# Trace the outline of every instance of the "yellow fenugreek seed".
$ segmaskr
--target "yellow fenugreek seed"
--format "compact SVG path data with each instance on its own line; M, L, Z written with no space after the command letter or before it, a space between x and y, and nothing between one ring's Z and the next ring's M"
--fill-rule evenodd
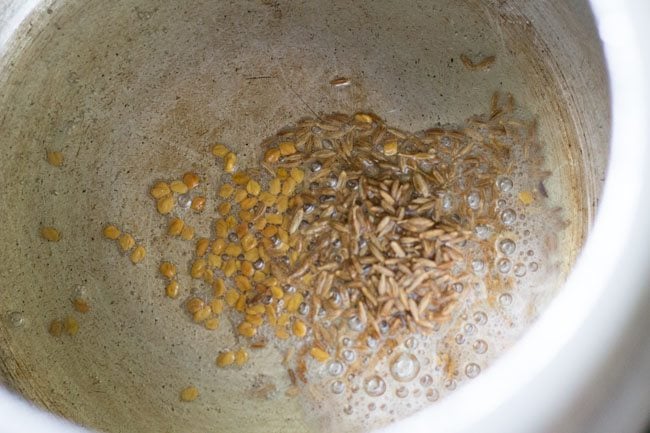
M287 169L284 167L280 167L276 170L276 174L279 179L283 180L289 177L289 173Z
M264 157L264 161L271 164L278 162L279 159L281 155L281 151L277 148L270 148L265 152Z
M281 194L278 198L275 205L277 210L281 213L285 213L287 211L288 207L288 198L285 194ZM282 222L281 220L278 224L279 224L283 223ZM267 218L268 220L268 215Z
M40 231L41 236L46 240L50 242L56 242L60 240L61 236L60 231L53 227L42 227Z
M216 360L217 367L218 366L222 368L229 366L233 364L235 360L235 353L231 351L221 352L217 357Z
M135 240L131 235L127 233L123 233L118 239L118 244L120 248L123 252L125 252L131 249L135 244Z
M229 243L226 247L224 253L232 257L236 257L243 252L242 251L242 246L238 244L233 243Z
M198 175L196 173L192 172L187 172L183 175L182 179L183 183L190 189L192 189L199 185L200 180Z
M108 239L115 240L120 236L121 232L116 226L112 225L107 225L103 230L102 232L104 237Z
M182 229L180 235L181 238L188 241L193 239L195 233L195 229L191 226L185 225Z
M223 279L221 278L216 278L213 282L212 287L213 285L213 292L214 296L220 296L224 295L225 291L225 283Z
M262 271L255 271L254 275L253 276L253 280L255 283L259 283L263 282L266 278L266 274Z
M159 269L160 273L166 278L172 280L175 276L177 271L176 267L173 263L166 261L165 261L160 264Z
M206 201L207 201L205 197L201 196L197 196L192 199L191 206L190 206L194 211L201 212L205 207Z
M530 205L534 200L535 199L533 194L529 191L523 191L518 194L518 196L519 200L525 205Z
M232 259L225 262L222 269L223 272L226 277L230 277L237 271L237 267L236 260Z
M257 249L253 249L244 253L245 259L247 261L252 263L259 259L259 253ZM242 263L242 267L243 269L243 265Z
M191 314L194 314L200 310L205 307L205 303L202 299L194 297L196 298L190 298L186 303L186 307L187 311Z
M236 310L242 313L245 312L247 301L247 299L245 295L241 294L240 295L237 301L234 306Z
M253 222L253 226L256 230L261 231L266 227L267 222L265 217L263 215Z
M271 305L267 305L266 307L266 311L267 319L270 325L272 326L276 326L277 322L277 316L275 310L275 308Z
M172 236L176 236L180 235L183 229L185 224L182 220L178 218L175 218L170 221L170 223L168 227L167 233Z
M205 259L200 258L196 260L195 260L191 267L190 274L192 278L198 279L202 277L206 269L207 265L207 263Z
M166 296L170 298L175 298L178 296L179 290L179 284L175 279L167 284L165 291Z
M254 214L249 210L241 210L238 214L238 216L242 221L247 223L252 221L253 217L254 219Z
M150 194L153 198L158 199L169 195L171 192L170 186L166 182L160 181L156 182L150 190Z
M184 194L188 192L189 190L188 186L182 181L178 180L173 180L170 184L170 190L175 193L180 194Z
M245 189L237 189L234 194L233 201L236 203L240 203L249 196Z
M280 151L281 155L286 156L292 155L292 154L296 153L296 149L294 143L290 142L283 142L279 143L278 147Z
M228 225L226 221L222 219L220 219L215 222L215 233L217 237L222 238L226 238L228 234Z
M64 156L62 152L56 151L46 151L46 155L48 163L54 166L59 167L63 164L64 160Z
M249 356L247 351L245 349L241 348L235 353L235 359L234 361L237 366L243 366L247 361Z
M264 321L263 317L259 315L251 315L247 314L245 317L246 322L247 322L254 326L254 327L258 327L262 325Z
M257 315L259 316L264 314L266 310L264 305L262 304L256 304L247 308L246 310L246 314Z
M392 156L397 154L398 150L398 144L396 140L390 140L386 142L385 142L383 146L383 153L387 156Z
M226 245L226 241L222 238L218 238L212 243L211 248L211 252L214 254L218 255L222 254L225 249Z
M291 196L294 194L296 186L296 182L293 178L289 177L284 181L282 189L282 194L286 195L287 196Z
M295 336L301 338L305 336L307 332L307 327L304 322L298 319L296 319L293 323L292 329Z
M207 319L204 323L204 327L208 330L215 330L219 328L219 323L220 325L219 319L215 317L214 317Z
M290 175L292 179L294 179L295 182L299 184L300 183L304 180L304 175L305 177L304 171L296 167L292 167L290 171Z
M226 222L229 229L231 229L237 226L238 221L236 219L233 215L229 215L226 219Z
M264 191L259 194L259 199L265 206L270 207L274 204L276 200L276 196L272 194L269 192Z
M330 356L327 352L317 347L312 347L310 350L310 355L317 361L322 363L328 360Z
M222 264L222 259L220 254L217 254L212 253L208 254L207 259L208 267L213 268L221 268Z
M234 279L235 284L238 289L242 292L244 292L248 291L252 289L252 286L249 278L248 278L243 275L237 275Z
M242 171L238 171L232 175L232 182L239 186L246 185L250 178L247 173Z
M258 200L257 198L253 196L254 197L248 197L241 201L240 204L240 208L243 210L247 210L251 209L256 205Z
M225 145L221 144L215 144L212 148L212 154L216 157L218 157L223 158L229 151L229 150Z
M250 338L256 335L257 330L251 323L247 322L244 321L239 324L238 328L237 328L240 335Z
M241 239L241 246L244 251L248 251L256 247L257 245L257 240L256 240L254 235L250 233L245 234Z
M210 285L213 283L214 279L214 274L212 270L208 268L207 267L203 274L203 281Z
M284 295L284 293L281 287L277 286L271 286L270 289L272 296L276 299L282 299Z
M279 282L277 278L274 276L269 276L264 280L264 284L267 286L271 287L275 286L279 286Z
M130 255L130 259L133 264L137 264L141 262L145 258L146 252L145 248L141 245L137 245Z
M288 339L290 336L288 332L285 327L280 327L280 326L276 328L276 330L275 334L277 338L284 340Z
M195 323L199 323L209 318L212 312L210 307L208 306L204 306L204 307L197 311L193 316L193 320Z
M157 211L161 214L167 214L171 212L173 208L174 203L173 202L173 198L170 194L166 196L162 197L157 200Z
M231 152L228 152L224 157L224 171L227 173L232 173L235 169L237 158L235 154Z
M71 336L73 336L77 334L79 329L79 325L75 318L71 316L66 316L63 322L63 327L67 334Z
M196 244L196 248L195 252L198 257L201 257L205 255L208 249L210 242L210 240L206 238L199 238Z
M289 235L287 231L283 228L279 228L277 233L277 237L284 243L289 243Z
M227 304L231 307L235 305L239 298L239 292L234 289L230 289L226 292L225 296L225 300Z
M277 196L281 191L281 179L280 179L276 177L272 179L269 183L269 193Z
M219 298L215 298L210 301L210 307L213 313L216 314L221 314L223 311L224 306L224 302L223 300Z
M240 271L242 275L249 278L252 277L255 271L251 262L247 260L246 260L242 262Z
M63 330L63 324L60 320L54 319L56 320L52 320L49 326L48 331L51 335L55 337L59 337L62 334Z
M287 312L296 312L303 301L303 295L300 293L295 293L293 294L288 296L287 300L286 301L286 308Z
M290 318L289 314L285 312L280 315L277 321L278 326L284 327L285 326L289 323Z
M223 184L220 188L218 194L220 198L226 199L230 197L236 189L231 185L229 184Z
M252 195L254 196L258 196L261 192L261 188L260 184L256 181L252 179L251 178L246 185L247 192Z
M225 216L229 214L231 210L232 206L230 202L223 202L218 205L217 210L221 216Z
M191 386L185 388L181 391L180 396L181 401L186 402L191 402L196 400L199 396L199 390L195 387Z

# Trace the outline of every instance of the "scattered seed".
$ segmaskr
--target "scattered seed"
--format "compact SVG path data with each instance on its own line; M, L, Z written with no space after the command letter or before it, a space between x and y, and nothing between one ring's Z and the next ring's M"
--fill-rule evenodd
M52 165L52 166L59 167L63 165L64 160L64 156L62 152L56 151L46 151L46 155L48 163Z
M123 233L123 234L119 236L118 241L119 246L122 251L124 252L128 251L135 246L135 240L132 235L131 235L127 233Z
M200 180L197 174L193 172L187 172L183 175L182 179L183 183L189 188L187 189L192 189L199 185Z
M61 238L61 233L56 228L47 226L49 227L42 227L40 231L42 238L50 242L58 242Z
M141 245L137 245L132 252L130 256L130 259L133 264L137 264L141 262L144 258L146 254L146 252L145 248Z
M122 232L115 226L113 225L108 225L106 226L105 226L102 232L104 237L111 240L117 240Z
M181 401L186 402L192 402L198 399L199 395L199 391L196 387L192 386L190 386L185 388L181 391L180 396Z

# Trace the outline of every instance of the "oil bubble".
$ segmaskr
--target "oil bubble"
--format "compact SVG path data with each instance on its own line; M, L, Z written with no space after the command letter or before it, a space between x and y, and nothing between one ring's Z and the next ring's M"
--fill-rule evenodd
M465 342L465 338L464 335L459 333L459 334L456 335L454 339L456 343L456 344L461 345Z
M530 271L532 272L536 272L538 270L539 266L537 262L530 262L528 266Z
M472 347L475 353L479 354L483 354L487 352L488 346L488 345L484 340L478 339L473 343Z
M486 324L488 320L487 314L485 312L481 311L477 311L473 314L473 318L476 324L480 326Z
M426 387L431 386L433 383L433 378L431 375L427 374L426 374L422 376L419 381L421 386Z
M470 208L474 210L475 210L479 209L480 205L480 195L478 191L473 191L468 194L467 199L467 203Z
M499 241L498 248L503 254L507 255L511 255L515 252L516 248L516 246L515 242L510 239L506 238Z
M400 353L394 357L390 363L390 371L392 376L398 381L403 382L407 382L416 377L420 369L420 363L414 355L406 353Z
M503 293L505 294L501 294L498 299L499 303L503 306L508 306L512 304L512 295L511 295L508 293Z
M439 397L439 392L436 390L432 388L430 388L426 391L426 395L425 393L427 400L428 400L432 402L437 401Z
M414 337L409 337L404 343L406 348L412 350L416 349L418 346L418 340Z
M335 376L340 376L344 371L344 367L342 363L338 361L332 361L328 366L328 371L330 375Z
M505 274L509 272L511 270L512 264L510 260L506 258L502 258L498 260L497 264L497 268L499 272Z
M513 209L509 208L501 212L500 217L503 224L507 225L511 225L515 223L517 217L516 213Z
M404 386L400 386L395 392L397 397L401 398L405 398L407 397L409 393L408 389Z
M336 394L340 394L345 390L345 386L343 382L339 380L335 380L337 381L332 382L331 387L330 386L332 393Z
M525 265L521 263L518 263L514 266L513 271L516 277L522 277L526 275L526 267Z
M481 369L479 365L475 363L468 363L465 368L465 373L468 378L473 378L477 377L480 373Z
M513 182L510 178L506 177L501 177L497 179L497 186L502 192L506 192L510 191L513 187Z
M11 312L10 311L7 315L8 324L15 328L19 328L25 325L25 320L24 316L21 312L15 311Z
M382 378L377 375L373 375L369 377L364 381L364 389L369 396L376 397L380 396L384 394L386 390L386 384Z

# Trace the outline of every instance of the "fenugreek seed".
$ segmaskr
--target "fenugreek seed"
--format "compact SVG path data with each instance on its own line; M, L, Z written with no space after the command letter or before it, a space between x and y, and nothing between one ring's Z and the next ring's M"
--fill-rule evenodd
M296 181L292 178L287 178L284 182L282 188L282 193L286 196L291 196L294 194L296 186Z
M184 388L181 392L180 397L181 401L186 402L191 402L196 400L199 396L199 391L196 387L192 386Z
M224 170L226 173L230 173L234 172L237 160L237 158L235 154L231 152L228 152L224 157Z
M285 304L287 312L288 312L292 313L297 311L300 305L303 301L304 299L302 294L298 293L294 293L294 294L288 296L288 297Z
M171 195L167 195L162 197L157 200L157 211L161 214L167 214L171 212L172 210L174 205L173 198Z
M150 194L153 198L158 199L170 195L171 191L170 186L166 182L160 181L156 183L155 183L151 189Z
M259 253L258 249L253 249L244 253L244 257L246 261L253 262L254 262L259 259Z
M252 306L251 306L246 309L246 313L250 315L262 315L265 313L266 309L264 305L262 304L256 304Z
M354 117L356 121L363 123L372 123L373 119L371 116L365 113L356 113Z
M280 193L282 188L281 179L280 179L276 177L272 179L269 183L269 193L276 196Z
M223 272L226 277L231 277L237 270L237 264L235 259L232 259L225 262L222 269Z
M188 312L189 313L193 315L194 314L200 310L205 307L205 303L202 299L194 297L196 298L190 298L186 303L186 308Z
M238 244L234 243L229 243L226 247L224 251L224 253L232 257L236 257L243 252L242 251L242 246Z
M104 237L111 240L115 240L119 238L121 232L116 226L112 225L107 225L103 230L102 232Z
M223 237L217 239L212 243L211 248L211 252L214 254L219 255L223 253L227 244L226 243L225 239Z
M167 297L172 298L172 299L177 297L179 292L179 284L175 279L174 281L170 281L167 285L165 289L165 293Z
M64 160L64 156L62 152L56 151L46 151L46 156L48 163L52 165L52 166L59 167L63 165Z
M74 310L83 314L87 313L91 310L90 306L86 300L81 298L75 298L72 302L72 303Z
M284 180L289 177L289 173L287 169L284 167L280 167L276 170L276 174L279 179Z
M232 185L228 184L223 184L220 188L218 193L220 198L226 199L230 197L235 190L235 189Z
M233 215L229 215L226 219L226 223L227 223L229 229L231 229L238 225L236 224L238 223L236 219Z
M160 273L166 278L172 280L175 276L177 271L176 267L173 263L166 261L165 261L160 264L159 269Z
M304 180L304 171L296 167L292 167L290 171L290 175L292 179L294 179L295 182L299 184Z
M206 238L199 238L196 244L196 248L195 252L197 257L203 257L206 253L208 249L210 242L210 240Z
M301 338L305 336L307 332L307 327L304 322L298 319L296 319L293 323L292 329L295 336Z
M278 147L282 156L287 156L292 155L296 152L296 148L293 142L282 142L280 143L279 143Z
M221 216L226 216L230 213L232 206L230 202L223 202L218 205L217 210Z
M200 212L204 209L206 202L206 198L202 196L198 196L193 198L190 206L194 211Z
M193 321L196 323L200 323L204 321L209 318L212 312L210 307L209 306L205 306L203 307L193 314Z
M204 327L208 330L215 330L219 328L220 323L218 318L213 317L208 319L204 321Z
M257 241L255 238L255 236L250 233L248 233L242 237L241 242L241 247L242 247L244 251L249 251L257 246Z
M195 229L191 226L185 225L182 229L180 235L181 238L188 241L193 239L195 233Z
M257 330L251 323L247 322L243 321L245 322L241 322L237 329L240 335L250 338L256 335L257 331Z
M240 208L243 210L248 210L253 208L257 203L257 198L253 196L254 197L248 197L241 201L240 204Z
M212 285L213 287L213 292L214 296L220 296L224 295L225 291L225 284L223 279L221 278L215 278Z
M272 286L270 289L272 296L277 299L282 299L284 295L284 293L280 286Z
M71 336L73 336L77 334L79 330L79 325L77 321L74 317L70 316L68 316L64 319L63 323L63 327L67 334Z
M246 190L242 189L239 189L235 191L233 199L235 203L240 203L248 197L248 194Z
M126 233L121 234L118 239L118 244L120 248L124 253L134 247L135 243L135 240L130 234Z
M42 227L40 231L42 238L50 242L58 242L61 238L61 236L60 231L53 227Z
M221 299L212 299L210 303L210 307L213 313L218 315L222 313L223 311L224 305L224 301Z
M229 150L225 145L221 144L215 144L212 148L212 154L216 157L223 158L229 151Z
M203 281L210 285L213 283L214 279L214 274L212 270L210 269L206 269L204 272L202 277Z
M260 283L264 281L266 279L267 275L262 271L255 271L254 275L253 276L253 281L256 283Z
M281 151L277 148L270 148L265 152L264 157L264 161L267 163L272 164L277 163L279 159L281 155Z
M193 172L187 172L183 175L182 179L183 183L190 189L192 189L199 185L200 180L197 174Z
M534 195L529 191L523 191L518 194L518 196L519 200L525 205L529 205L533 203L534 199Z
M249 356L247 351L245 349L241 348L235 353L235 359L234 361L237 366L243 366L247 361Z
M288 198L286 195L282 194L280 195L279 195L275 205L278 212L283 213L288 209ZM281 220L280 222L277 224L281 224ZM267 218L268 220L268 215Z
M277 197L269 192L264 191L260 193L259 198L259 199L265 206L270 207L275 203L276 198Z
M383 153L387 156L392 156L397 154L398 150L398 144L396 140L392 140L385 142L383 146Z
M195 260L191 267L190 274L192 278L198 279L202 278L207 266L207 263L205 259L200 258L196 260Z
M130 259L133 264L137 264L141 262L145 258L146 252L145 248L141 245L137 245L130 255Z
M282 340L285 340L289 338L290 336L288 332L285 327L282 327L278 326L275 333L276 337Z
M312 347L310 350L310 355L317 361L322 363L328 360L330 356L327 352L317 347Z
M178 218L175 218L170 221L170 223L168 227L167 234L173 236L179 236L181 233L183 229L185 224L182 220Z
M246 260L242 262L241 269L240 271L242 275L249 278L253 276L255 269L254 270L253 265L250 261Z
M189 190L188 186L182 181L178 180L175 180L170 183L170 189L173 193L180 194L186 194Z
M252 179L250 180L249 180L246 186L247 192L252 195L254 196L258 196L259 195L261 191L261 187L259 183Z
M63 323L59 320L55 320L57 319L51 321L49 326L48 331L52 336L57 337L61 336L61 335L63 331Z
M235 305L239 298L239 293L236 289L231 289L226 292L225 296L225 300L228 305L232 307Z
M218 367L224 368L231 365L235 362L235 353L231 351L227 351L221 353L217 356L216 363Z
M237 185L242 186L247 184L250 179L249 175L246 172L242 171L238 171L232 175L232 181Z

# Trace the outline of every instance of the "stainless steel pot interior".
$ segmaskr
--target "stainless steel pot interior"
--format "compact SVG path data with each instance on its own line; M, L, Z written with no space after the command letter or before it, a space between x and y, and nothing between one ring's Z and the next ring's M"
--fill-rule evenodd
M608 110L602 55L586 1L479 1L351 2L250 1L242 2L127 0L112 2L66 0L42 2L0 50L0 141L2 145L0 207L4 219L0 233L0 315L0 371L7 386L52 412L102 431L180 431L283 432L315 430L324 420L308 421L300 400L282 396L269 399L252 397L251 385L260 370L282 382L281 354L269 350L245 372L215 371L211 363L219 344L229 344L227 333L207 334L183 325L178 307L162 299L155 271L131 268L99 236L98 226L117 220L148 239L160 236L144 194L151 180L188 168L216 172L205 151L214 140L227 141L250 160L257 157L256 144L281 127L316 112L373 110L398 127L415 131L437 124L457 123L474 114L485 112L494 90L511 92L524 111L537 116L540 136L547 145L547 163L551 173L548 194L562 203L571 223L560 239L568 268L575 258L598 200L607 154ZM92 300L93 310L76 339L54 340L46 331L49 320L69 308L69 297L82 286ZM495 53L498 59L489 71L470 71L458 60L462 52L478 57ZM44 245L38 238L38 226L55 223L63 229L65 243ZM201 383L202 398L193 405L179 403L177 391L189 382ZM61 148L67 159L61 174L43 163L45 149ZM352 78L353 86L342 92L333 90L328 81L340 75ZM10 14L18 2L2 0L0 10ZM549 299L540 299L540 310Z

